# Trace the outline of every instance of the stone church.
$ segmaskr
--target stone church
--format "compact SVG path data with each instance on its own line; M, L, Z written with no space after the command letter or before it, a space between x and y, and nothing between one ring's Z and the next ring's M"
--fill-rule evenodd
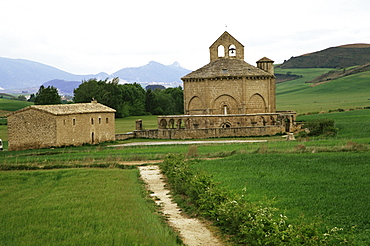
M152 138L186 139L197 138L225 137L263 136L296 131L300 127L295 123L296 115L294 111L276 112L276 91L273 61L265 57L257 61L255 66L251 65L244 61L244 46L226 31L209 47L210 63L183 77L184 103L184 109L185 115L158 116L158 129L143 131L141 127L141 122L137 123L137 129L134 133L135 137Z
M273 61L265 57L261 59L257 62L257 67L252 66L244 61L244 46L232 36L228 32L224 32L210 47L210 63L182 78L184 84L185 108L185 114L194 115L210 115L221 114L225 115L232 114L274 113L276 112L275 101L275 79L274 74Z

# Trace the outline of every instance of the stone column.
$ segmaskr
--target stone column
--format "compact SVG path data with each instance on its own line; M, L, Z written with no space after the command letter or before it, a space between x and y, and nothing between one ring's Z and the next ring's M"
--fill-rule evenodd
M139 119L137 120L136 121L136 129L137 131L141 131L143 127L142 126L142 121L143 120Z

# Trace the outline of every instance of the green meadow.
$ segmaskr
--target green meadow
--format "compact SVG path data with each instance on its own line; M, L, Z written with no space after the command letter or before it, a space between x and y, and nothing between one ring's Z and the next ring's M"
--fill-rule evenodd
M314 68L308 69L276 69L276 72L283 73L291 72L292 74L303 75L302 78L278 84L277 85L277 110L294 110L299 114L310 112L326 112L340 108L346 110L351 109L355 109L359 107L369 107L370 105L369 81L370 75L370 71L352 75L341 78L313 87L308 83L304 83L324 73L329 71L332 69Z
M138 177L138 170L134 169L129 170L115 169L56 169L54 170L0 172L0 228L0 245L178 245L177 236L156 212L153 203L146 198L146 193Z
M238 154L224 159L198 162L194 168L212 174L216 182L234 192L246 195L251 202L257 202L267 200L275 201L273 205L279 209L279 213L284 214L296 224L304 222L320 221L323 233L328 229L337 227L343 229L343 233L356 245L367 245L370 241L370 214L368 210L370 199L367 191L370 187L369 181L370 173L370 152L324 152L314 153L310 152L304 153L266 153Z

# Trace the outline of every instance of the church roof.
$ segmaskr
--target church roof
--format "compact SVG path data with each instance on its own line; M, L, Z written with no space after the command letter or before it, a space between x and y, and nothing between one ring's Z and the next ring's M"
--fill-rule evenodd
M274 61L266 57L264 57L259 60L256 62L274 62Z
M109 112L113 113L117 111L100 103L78 103L74 104L67 104L45 105L32 105L22 109L9 114L7 116L31 109L34 109L46 112L55 115L81 114L88 113L104 113Z
M244 61L239 59L229 59L225 58L223 59L219 59L215 61L211 62L204 66L186 75L181 79L196 79L205 78L222 77L239 76L237 77L244 76L270 76L268 77L274 76L269 73L252 65L251 65Z

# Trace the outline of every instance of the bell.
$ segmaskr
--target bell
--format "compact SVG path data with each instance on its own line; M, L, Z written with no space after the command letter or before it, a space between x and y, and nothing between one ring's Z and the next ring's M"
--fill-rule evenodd
M236 49L235 48L231 48L229 49L231 54L234 54Z

